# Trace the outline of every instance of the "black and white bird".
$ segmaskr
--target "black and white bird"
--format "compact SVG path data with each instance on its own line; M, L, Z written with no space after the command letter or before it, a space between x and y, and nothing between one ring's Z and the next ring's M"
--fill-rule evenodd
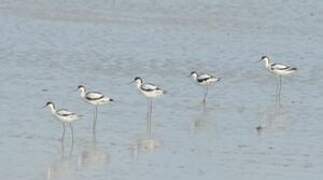
M278 96L280 102L280 96L282 84L282 76L284 76L292 74L296 72L298 68L287 65L279 64L271 62L273 61L267 56L262 56L259 62L264 62L265 64L265 68L270 72L278 76L279 76L279 84L277 85L276 92L276 94L278 89Z
M94 118L93 123L93 132L95 132L96 126L97 114L98 110L98 106L104 105L114 101L112 98L110 98L99 92L95 92L95 91L88 92L85 86L83 85L79 85L78 88L81 94L80 95L83 100L88 103L95 106Z
M154 84L148 83L144 83L143 79L139 77L135 77L133 81L129 83L131 83L135 82L138 89L146 98L147 96L148 102L147 121L147 128L150 133L151 133L151 125L152 107L152 99L155 98L159 97L167 93L166 91L161 89L161 88Z
M222 79L206 73L201 73L199 74L195 71L194 71L190 73L190 75L195 82L201 86L205 88L205 92L203 100L203 103L206 103L206 99L208 94L208 88L216 84L216 82L220 81Z
M167 91L160 89L157 85L150 83L144 83L142 78L139 77L135 77L133 82L136 82L137 87L143 95L147 97L148 98L155 98L160 96L167 93L165 92Z
M62 122L63 128L63 133L61 139L63 142L65 134L65 130L66 126L69 126L71 130L72 140L73 142L73 131L72 122L73 122L80 119L80 116L73 112L71 112L65 109L57 109L56 110L55 105L53 102L49 101L49 103L48 101L44 107L49 107L50 110L53 115L61 122Z
M267 56L262 56L259 62L264 62L267 69L274 74L281 76L288 75L293 73L297 71L297 68L287 65L279 64L271 62L273 61Z

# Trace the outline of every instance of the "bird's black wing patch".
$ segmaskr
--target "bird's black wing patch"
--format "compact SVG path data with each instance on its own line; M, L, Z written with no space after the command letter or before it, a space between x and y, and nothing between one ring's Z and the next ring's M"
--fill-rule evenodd
M197 79L198 82L201 83L206 81L210 79L210 77L205 78Z
M98 100L103 98L104 96L104 95L98 92L88 92L85 97L86 99L91 101L92 100Z
M69 110L63 109L59 109L58 111L57 109L57 114L61 116L69 116L75 114L75 113L67 111Z

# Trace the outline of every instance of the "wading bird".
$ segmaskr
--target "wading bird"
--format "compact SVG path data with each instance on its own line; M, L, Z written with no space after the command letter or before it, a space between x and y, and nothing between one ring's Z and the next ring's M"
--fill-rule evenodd
M190 73L190 75L195 82L206 89L205 90L203 101L204 105L206 103L206 99L208 94L208 89L212 86L217 82L221 80L221 78L217 77L214 76L209 74L203 73L199 74L195 71L194 71Z
M66 125L67 126L69 126L71 130L72 139L72 143L74 140L72 122L73 122L79 119L81 117L75 113L69 111L65 109L58 109L58 111L55 107L55 105L53 102L49 101L49 103L48 101L44 107L49 107L49 108L51 112L58 120L62 122L63 127L63 131L61 139L62 142L64 140L65 132Z
M78 88L81 94L80 95L84 101L92 105L94 105L95 108L94 117L92 129L94 133L96 128L97 114L98 110L98 106L104 105L110 102L111 102L115 101L113 99L106 96L99 92L87 92L86 87L83 85L79 85Z
M165 90L163 90L156 85L149 83L144 83L143 79L139 77L135 77L133 81L128 84L135 82L138 89L146 98L147 96L148 102L147 121L147 128L150 133L151 133L151 125L152 107L152 99L163 95L167 93Z
M268 56L262 56L259 62L264 62L265 64L266 69L270 72L278 76L279 77L279 81L277 86L276 89L276 95L278 96L278 100L280 104L280 98L282 86L282 76L290 75L291 74L296 72L297 70L297 68L286 65L274 63L272 61Z

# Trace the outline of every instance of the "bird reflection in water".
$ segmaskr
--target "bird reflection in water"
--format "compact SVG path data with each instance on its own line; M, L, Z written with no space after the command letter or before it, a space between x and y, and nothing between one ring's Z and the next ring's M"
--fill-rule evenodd
M158 139L153 138L152 133L152 129L151 124L148 120L147 122L146 129L146 133L145 137L137 139L134 144L132 144L130 148L132 152L133 157L136 159L138 158L140 153L143 152L143 153L152 152L160 148L160 143Z
M288 114L286 109L281 107L282 106L277 106L277 104L275 104L270 107L266 108L262 114L263 114L261 119L260 121L260 125L256 127L256 130L259 135L261 135L265 133L271 133L284 132L289 127L291 123L291 119L289 117L288 119Z
M109 164L110 160L110 157L108 153L101 149L97 146L96 132L94 131L92 135L92 140L90 146L83 151L81 153L78 160L78 166L81 167L101 167L107 164Z
M201 112L198 113L193 119L191 123L191 131L194 135L195 134L199 132L206 132L205 130L209 128L209 129L213 131L213 127L215 127L215 125L211 125L216 123L216 121L214 119L215 109L208 107L203 103L201 106Z
M48 167L47 172L47 180L52 180L69 179L73 179L73 177L72 173L74 168L75 168L72 158L72 154L74 146L74 144L72 143L69 149L65 149L64 143L62 140L60 143L60 151L59 149L60 158L57 160L56 160ZM68 153L66 156L65 151L69 152Z

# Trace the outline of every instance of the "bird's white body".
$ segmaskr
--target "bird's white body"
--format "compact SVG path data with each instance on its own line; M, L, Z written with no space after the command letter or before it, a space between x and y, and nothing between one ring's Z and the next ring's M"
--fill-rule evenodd
M208 90L211 86L215 85L216 82L220 81L221 78L216 77L212 75L205 73L198 74L196 71L192 71L190 75L191 75L192 79L199 85L205 88L205 91L206 89L203 100L204 105L206 103L206 99L208 94Z
M209 86L213 86L216 82L220 81L220 78L218 78L212 75L204 73L200 74L195 73L197 72L192 72L191 75L194 81L198 84L202 86L209 87Z
M44 107L46 107L47 106L50 110L53 115L61 122L62 122L63 127L63 131L62 136L60 140L63 141L64 141L65 134L65 130L66 126L69 126L71 130L72 140L72 144L74 140L73 135L73 131L72 122L76 121L76 120L80 119L80 116L79 116L75 113L69 111L65 109L60 109L56 110L54 103L49 101L49 103L48 101Z
M262 56L259 62L264 62L265 64L266 69L273 74L277 75L279 78L278 84L276 90L276 99L280 106L280 101L282 85L282 76L284 76L292 74L296 72L297 70L297 68L286 65L273 63L271 59L270 58L266 56Z
M85 88L86 87L83 87L79 88L81 93L80 95L84 101L90 104L97 106L106 104L114 100L112 100L112 99L106 96L99 92L87 92Z
M65 109L60 109L56 110L55 106L53 104L49 104L48 107L49 107L52 114L58 119L62 122L65 123L70 123L74 121L79 120L80 117L75 113L69 111Z
M150 137L151 135L151 121L153 105L153 98L156 98L163 95L167 93L165 90L163 90L156 85L149 83L144 83L143 79L142 79L139 77L135 77L133 81L131 83L135 82L136 84L137 89L147 98L148 102L147 121L147 131Z
M297 71L297 68L289 66L290 65L284 65L280 64L272 63L271 59L270 59L267 57L263 57L262 60L263 61L265 62L265 66L267 70L268 70L272 73L278 75L282 75L282 76L291 74Z
M142 94L148 98L155 98L160 96L167 93L166 92L166 91L161 89L156 85L149 83L144 83L142 79L139 79L135 81L136 83L136 85L139 90Z
M87 91L85 87L86 86L80 85L79 84L78 88L80 91L80 95L84 101L92 105L94 105L95 109L94 113L94 117L92 129L95 134L96 126L97 114L98 110L98 106L107 104L108 103L113 101L113 99L106 96L99 92L87 92Z

